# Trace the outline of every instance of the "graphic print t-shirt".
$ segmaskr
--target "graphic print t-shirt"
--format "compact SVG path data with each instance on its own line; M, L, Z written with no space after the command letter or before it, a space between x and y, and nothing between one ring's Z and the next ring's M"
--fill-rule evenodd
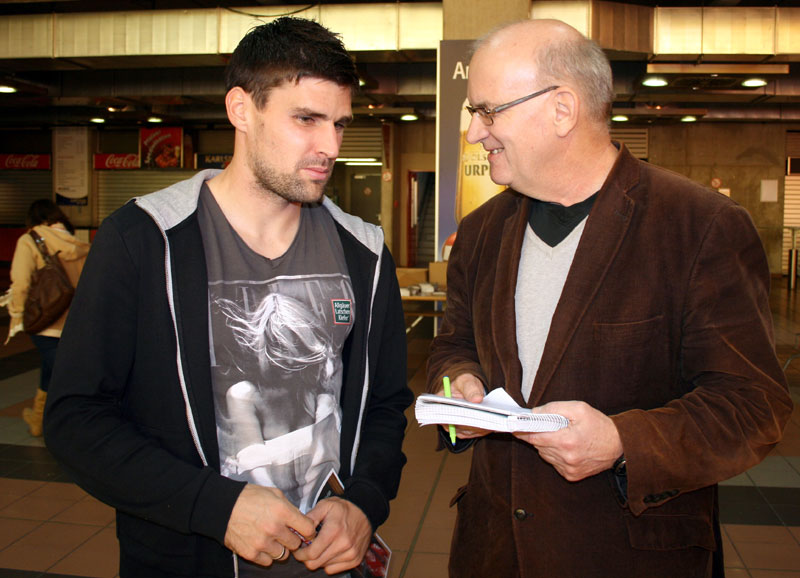
M248 247L227 221L207 186L202 187L198 212L207 264L211 363L222 474L233 479L279 488L303 513L311 509L315 495L331 468L338 472L341 413L339 403L342 381L341 349L355 321L354 296L341 245L332 216L320 205L303 206L297 236L285 254L275 259L265 258Z

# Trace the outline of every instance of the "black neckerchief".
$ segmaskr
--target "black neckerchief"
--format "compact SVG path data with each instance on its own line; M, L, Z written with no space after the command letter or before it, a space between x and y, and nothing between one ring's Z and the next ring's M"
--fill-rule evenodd
M596 193L583 201L568 207L558 204L533 199L533 203L529 215L529 224L536 235L552 248L564 240L589 213L597 196Z

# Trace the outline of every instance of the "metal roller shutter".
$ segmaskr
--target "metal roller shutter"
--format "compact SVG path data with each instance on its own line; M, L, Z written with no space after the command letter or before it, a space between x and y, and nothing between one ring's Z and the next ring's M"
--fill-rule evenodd
M46 170L27 171L23 170L5 170L0 172L0 224L24 226L28 208L33 201L43 198L52 199L53 195L52 171Z
M648 139L649 133L647 128L611 128L610 133L612 140L618 141L624 143L633 156L640 159L647 159L649 155L648 146Z
M349 127L345 129L342 144L340 148L339 157L344 157L375 158L381 161L382 155L382 133L380 125L375 127Z
M98 193L98 218L99 222L130 199L139 196L162 189L179 181L190 178L197 171L187 170L104 170L97 171Z
M784 227L800 227L800 176L785 176L784 189L785 194L784 205ZM783 235L782 266L781 266L782 274L788 274L788 255L792 245L792 230L784 228ZM798 244L800 244L800 231L798 231Z

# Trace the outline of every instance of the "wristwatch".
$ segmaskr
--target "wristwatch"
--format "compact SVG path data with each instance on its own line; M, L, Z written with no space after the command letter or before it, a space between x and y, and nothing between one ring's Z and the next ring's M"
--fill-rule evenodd
M619 476L626 476L626 459L623 453L615 462L611 468L614 475Z

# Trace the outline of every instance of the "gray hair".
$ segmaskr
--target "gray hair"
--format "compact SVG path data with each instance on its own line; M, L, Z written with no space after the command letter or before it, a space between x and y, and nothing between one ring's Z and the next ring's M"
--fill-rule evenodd
M614 92L611 68L607 57L597 43L582 36L580 39L546 43L534 56L537 74L544 86L572 81L583 100L590 118L599 122L607 123L610 116L614 98Z
M572 82L586 108L588 117L600 123L608 124L615 95L613 85L612 72L608 58L597 43L587 38L566 24L561 23L565 27L575 32L568 37L544 42L531 58L542 87ZM528 21L523 21L499 26L475 41L470 51L470 58L485 44L508 29Z

